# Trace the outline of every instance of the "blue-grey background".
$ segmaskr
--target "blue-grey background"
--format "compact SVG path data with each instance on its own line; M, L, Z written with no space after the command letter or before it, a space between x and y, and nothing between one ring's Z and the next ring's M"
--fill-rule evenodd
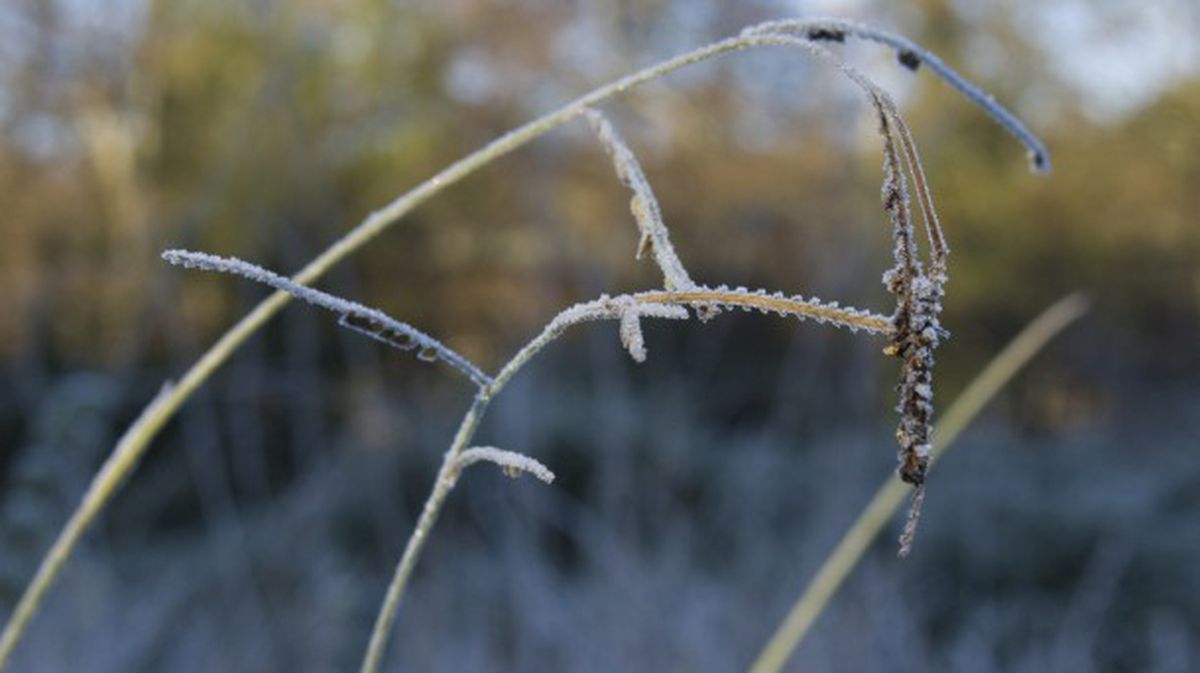
M944 324L954 333L939 353L937 398L944 407L1021 326L1062 295L1081 288L1094 298L1092 313L1046 349L996 400L932 475L923 526L911 558L897 561L894 526L849 578L790 665L800 671L1191 671L1200 667L1200 53L1200 11L1190 2L768 2L625 2L306 0L10 0L0 11L0 617L6 616L104 455L164 379L175 377L266 292L245 282L164 267L157 254L167 247L194 247L292 272L369 212L495 136L617 75L772 17L827 13L869 21L918 39L1012 107L1051 146L1056 172L1033 177L1017 144L924 70L912 76L877 46L846 44L846 56L894 92L911 122L954 250ZM611 323L577 329L537 359L495 404L478 441L532 454L560 475L552 487L479 468L465 476L434 533L399 617L387 671L732 671L746 667L840 535L893 467L893 363L877 339L764 316L729 314L712 321L647 326L648 363L629 361ZM173 421L68 567L17 653L13 671L342 671L356 668L386 583L471 389L449 372L339 329L328 315L293 305L244 347ZM889 253L874 122L853 87L797 53L761 51L689 68L604 106L642 160L684 261L699 281L780 289L888 311L880 277ZM653 265L632 260L637 238L625 193L582 123L557 131L426 204L323 280L320 287L387 310L494 368L569 303L658 283Z

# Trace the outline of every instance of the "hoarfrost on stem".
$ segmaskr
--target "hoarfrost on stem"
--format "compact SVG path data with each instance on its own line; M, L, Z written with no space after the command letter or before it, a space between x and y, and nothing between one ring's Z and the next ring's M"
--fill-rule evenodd
M446 346L436 339L409 324L397 320L378 310L294 282L262 267L240 259L184 250L173 249L162 252L162 258L169 263L187 268L226 273L243 277L288 293L297 298L338 314L341 325L402 350L419 348L418 358L427 361L440 360L460 371L478 387L483 388L491 383L491 379L469 360Z

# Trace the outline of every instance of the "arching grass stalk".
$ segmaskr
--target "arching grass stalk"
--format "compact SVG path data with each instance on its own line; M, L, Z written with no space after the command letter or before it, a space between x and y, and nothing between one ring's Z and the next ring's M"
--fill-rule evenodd
M295 283L261 267L239 259L181 250L163 252L163 259L178 266L237 275L279 289L341 316L343 326L355 320L378 327L370 330L355 329L407 351L419 347L422 359L447 363L476 386L476 395L445 454L431 491L396 568L373 628L361 669L364 673L378 670L401 601L419 557L442 508L463 469L481 460L497 463L509 473L529 472L550 483L554 475L536 460L521 454L488 447L468 448L490 403L527 362L572 326L599 320L618 320L620 340L635 361L645 361L646 351L640 325L641 318L687 319L687 308L739 308L845 327L852 330L891 335L891 322L884 316L796 296L724 287L709 289L693 285L686 291L652 291L601 298L565 309L491 377L473 363L430 336L377 310ZM686 277L682 264L671 249L662 256L673 261L669 264ZM669 249L665 236L656 245Z
M329 294L299 291L424 202L481 168L584 113L616 162L619 176L635 191L634 211L648 246L667 246L665 231L642 172L603 118L588 111L596 105L634 87L688 65L733 52L760 47L798 47L835 66L863 88L878 112L887 147L898 139L906 168L915 183L932 246L933 269L938 271L945 248L910 135L889 96L818 43L844 40L846 36L877 41L896 49L901 63L911 69L923 62L1007 128L1029 148L1036 169L1049 166L1042 146L1015 117L928 53L900 36L859 25L833 20L804 20L755 25L739 34L658 63L607 84L504 135L453 164L370 215L289 279L276 276L258 278L278 289L224 334L179 380L177 385L164 391L128 429L43 560L0 635L0 669L4 668L44 597L76 545L133 470L155 436L193 393L252 335L287 304L293 293L331 310L342 311L342 324L397 346L416 345L468 374L482 392L502 385L516 368L505 368L490 382L450 350L437 348L425 335L396 321L328 302ZM380 620L389 624L415 558L453 481L439 479L399 568ZM636 360L642 352L638 317L671 317L648 307L655 299L629 296L619 305L601 306L622 321L622 340ZM719 289L712 292L739 295L727 303L717 296L670 303L679 310L685 304L708 316L724 305L776 309L788 298ZM481 393L452 444L441 474L446 477L459 467L450 459L464 450L477 422L489 395ZM907 321L899 331L894 319L856 314L846 326L887 332L904 344L911 335ZM666 249L655 249L655 261L661 265L668 285L664 290L693 290L688 278ZM919 282L894 285L900 305L920 305ZM812 318L836 321L837 305L803 300ZM884 204L890 208L907 208L907 188L901 175L892 194L900 202ZM900 161L889 151L886 166L889 176L897 176ZM930 276L940 290L940 275ZM910 240L909 231L896 232Z
M751 673L777 673L788 660L846 578L901 505L905 497L905 488L894 479L888 479L880 487L867 506L846 532L801 594L785 618L765 646L750 669ZM1075 293L1057 301L1022 330L971 382L944 414L934 437L933 461L944 454L953 442L1003 386L1014 376L1053 338L1087 311L1088 301L1082 294Z

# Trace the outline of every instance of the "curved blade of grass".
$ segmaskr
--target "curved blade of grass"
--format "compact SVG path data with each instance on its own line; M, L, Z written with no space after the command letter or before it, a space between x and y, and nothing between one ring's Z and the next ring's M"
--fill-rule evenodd
M780 671L869 546L892 518L903 502L910 489L896 478L888 478L821 566L751 667L751 673L775 673ZM1028 325L988 364L951 405L936 428L932 461L940 457L996 393L1055 336L1087 311L1089 301L1080 293L1074 293L1054 303Z
M115 464L115 479L94 481L83 497L82 503L50 548L0 634L0 671L4 670L15 647L81 534L89 527L160 430L200 386L252 335L287 305L292 297L280 289L255 307L223 335L179 380L177 385L133 424L110 458L114 462L119 451L130 458ZM437 174L371 214L304 267L290 282L306 286L420 205L482 167L510 153L582 114L585 110L634 87L684 67L728 53L757 47L777 46L778 40L767 37L733 37L696 49L615 80L490 142L480 149L447 166Z

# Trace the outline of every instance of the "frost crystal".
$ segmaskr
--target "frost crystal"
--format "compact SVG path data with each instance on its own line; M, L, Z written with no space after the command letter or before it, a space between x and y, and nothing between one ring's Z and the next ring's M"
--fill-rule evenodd
M862 329L869 332L886 334L892 331L891 319L850 307L842 307L836 302L825 303L815 298L805 298L799 295L786 297L780 292L769 293L764 290L751 290L741 287L732 290L723 284L714 288L699 286L687 291L655 291L638 293L632 296L640 301L693 307L704 321L724 309L740 308L744 310L758 309L759 311L802 320L811 319L821 324L829 323L855 331Z
M394 319L380 311L294 282L259 266L239 259L183 250L166 250L161 257L169 263L182 267L237 275L288 293L297 298L340 315L339 324L377 340L402 350L419 347L418 358L427 361L441 360L460 371L480 388L490 385L491 379L471 362L436 339L408 324Z
M499 466L507 476L516 477L523 473L528 473L548 484L554 482L555 476L545 465L533 458L523 454L488 446L470 448L463 451L456 460L454 478L464 469L476 463L484 461L493 463Z
M664 281L666 289L686 289L694 285L673 247L656 198L648 180L634 154L605 116L597 110L589 108L582 111L598 138L611 158L618 177L633 193L630 207L641 234L636 255L639 260L646 249L650 249L664 276Z

